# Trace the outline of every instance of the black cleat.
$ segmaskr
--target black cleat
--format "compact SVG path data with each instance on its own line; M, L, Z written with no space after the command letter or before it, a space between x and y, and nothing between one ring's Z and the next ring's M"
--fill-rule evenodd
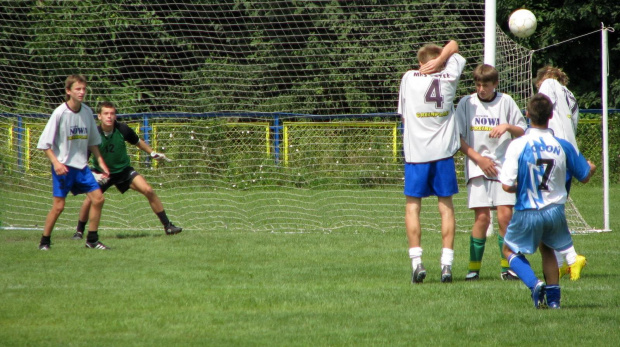
M509 269L509 270L502 272L501 271L501 276L502 280L519 280L519 278L517 274L513 271Z
M47 251L51 249L51 248L49 244L40 244L38 248L39 248L39 250Z
M466 281L475 281L479 280L479 272L472 271L468 273L465 278Z
M168 226L165 227L165 233L168 235L172 235L180 233L183 229L180 227L178 227L171 223L169 223Z
M73 240L81 240L83 237L83 232L77 231L72 237Z
M452 281L452 277L451 266L446 265L444 266L443 266L441 274L441 282L444 283L451 283Z
M110 250L112 249L106 246L102 243L98 241L94 243L86 242L85 247L91 249Z
M426 276L426 270L423 265L423 264L420 263L413 272L412 275L412 283L422 283Z

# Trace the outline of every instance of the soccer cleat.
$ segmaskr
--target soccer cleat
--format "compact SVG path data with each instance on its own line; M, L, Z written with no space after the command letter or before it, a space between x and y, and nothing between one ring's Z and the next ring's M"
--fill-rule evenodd
M46 251L51 249L51 248L49 244L40 244L38 248L40 249L38 250L42 250Z
M538 309L540 308L544 308L546 307L545 302L545 286L544 282L540 281L538 281L538 282L533 289L532 292L531 296L534 304L534 307Z
M165 233L168 235L173 235L182 232L182 228L176 226L171 223L169 223L168 226L165 227Z
M442 267L441 278L441 282L444 283L451 283L452 281L452 277L451 266L446 265Z
M560 309L561 307L560 308L560 303L558 302L548 302L547 307L550 309Z
M422 283L426 276L426 270L423 265L423 264L419 263L413 272L412 275L412 283Z
M513 271L509 269L506 271L501 272L501 279L504 280L519 280L519 278L517 274Z
M568 265L565 262L559 269L559 278L561 278L566 275L570 273L570 269Z
M95 249L106 250L110 250L112 249L106 246L102 243L98 241L94 243L86 242L85 246L86 248Z
M83 237L83 232L78 231L73 235L72 239L75 240L81 240Z
M569 266L569 270L570 276L571 281L575 281L579 279L580 277L581 272L586 265L587 261L586 257L581 255L577 255L575 263Z
M465 278L466 281L475 281L479 280L479 273L474 271L472 271L467 274Z

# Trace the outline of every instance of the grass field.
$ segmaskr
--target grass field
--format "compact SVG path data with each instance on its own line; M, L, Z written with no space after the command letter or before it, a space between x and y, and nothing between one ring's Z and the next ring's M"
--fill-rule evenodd
M53 233L53 248L49 253L36 250L41 231L0 230L0 346L321 346L504 345L508 346L569 345L597 346L614 344L620 337L620 214L620 184L611 188L611 232L574 236L577 251L587 256L589 261L582 279L575 282L562 280L562 309L557 311L533 309L527 288L520 282L504 282L499 279L498 249L494 238L488 243L480 281L473 283L463 281L467 269L469 233L457 233L453 284L439 283L440 234L433 232L423 233L424 258L429 274L423 285L412 285L404 231L382 233L343 229L333 232L287 233L215 231L211 232L189 231L169 238L158 232L129 231L123 235L103 235L101 240L115 248L109 252L84 249L82 241L72 241L69 230ZM602 228L601 187L576 185L571 193L582 214L593 227ZM534 269L540 274L539 254L529 257Z

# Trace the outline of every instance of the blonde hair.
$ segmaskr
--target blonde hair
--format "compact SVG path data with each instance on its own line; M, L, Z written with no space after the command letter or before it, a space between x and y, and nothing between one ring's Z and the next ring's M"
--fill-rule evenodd
M565 86L569 84L569 79L567 75L563 71L562 69L548 65L538 69L535 84L538 89L543 82L543 81L550 78L557 80L561 84Z
M67 77L65 83L65 91L67 90L71 90L72 85L77 82L81 82L82 83L87 84L87 81L85 76L80 74L74 74ZM70 97L65 92L65 101L69 101Z
M440 56L443 48L435 44L426 44L419 49L417 53L417 58L420 64L424 64L429 61Z

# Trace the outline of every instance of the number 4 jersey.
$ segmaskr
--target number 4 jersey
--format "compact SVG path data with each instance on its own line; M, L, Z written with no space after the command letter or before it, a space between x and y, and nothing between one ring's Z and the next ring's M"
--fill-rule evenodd
M590 167L583 155L578 153L572 144L565 140L555 137L550 129L528 128L523 136L513 140L507 148L504 164L499 177L501 183L510 186L517 185L515 210L540 209L552 204L565 204L567 197L566 184L567 172L581 181L588 177L590 171Z
M427 75L421 73L417 70L407 71L401 79L398 106L398 113L402 116L404 129L403 140L405 159L407 163L426 163L452 157L460 147L460 140L456 130L456 121L454 117L454 101L456 94L458 82L465 65L465 59L456 52L447 60L445 69L440 72Z

